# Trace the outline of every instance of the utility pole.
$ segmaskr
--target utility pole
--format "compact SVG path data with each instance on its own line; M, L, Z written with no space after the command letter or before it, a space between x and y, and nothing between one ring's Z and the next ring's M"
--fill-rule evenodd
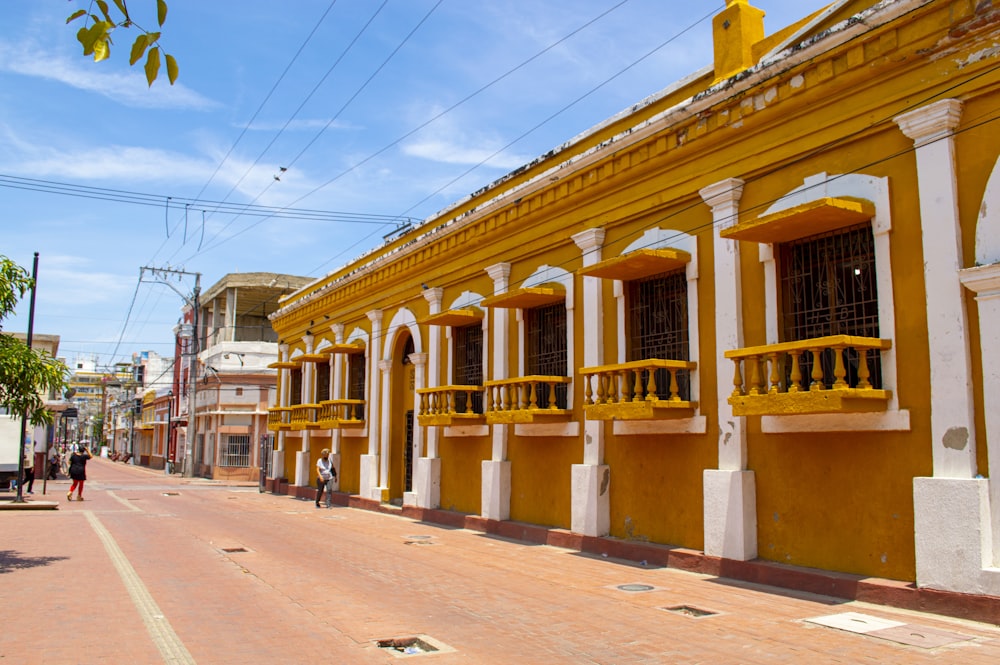
M180 324L174 329L177 337L186 340L187 353L181 352L189 357L189 368L187 381L189 402L188 413L187 440L183 473L186 478L194 475L196 436L197 438L196 407L197 368L199 347L199 302L201 273L186 272L182 269L142 267L140 271L140 282L147 271L155 280L168 286L181 296L192 311L192 322L188 331L185 324ZM169 282L168 278L174 276L178 278L185 276L195 276L195 285L190 297L186 296Z

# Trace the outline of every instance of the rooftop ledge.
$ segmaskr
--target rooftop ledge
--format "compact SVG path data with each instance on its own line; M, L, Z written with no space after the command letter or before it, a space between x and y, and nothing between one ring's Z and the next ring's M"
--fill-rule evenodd
M722 238L763 243L780 243L852 226L871 220L875 213L875 207L871 202L859 199L825 197L741 223L722 230L719 234Z
M691 259L691 254L681 249L666 248L662 249L639 249L620 256L605 260L593 265L582 268L576 271L578 275L595 277L603 279L613 279L626 281L639 279L675 270L684 267Z

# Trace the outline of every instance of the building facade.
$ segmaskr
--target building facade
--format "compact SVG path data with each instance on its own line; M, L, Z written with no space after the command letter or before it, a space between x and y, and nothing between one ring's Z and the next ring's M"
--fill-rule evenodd
M670 546L728 562L760 561L900 581L936 589L1000 597L1000 484L990 480L1000 461L1000 286L1000 8L989 2L842 0L774 34L764 35L762 9L731 0L714 20L715 62L474 194L406 234L292 295L270 319L279 336L278 389L268 425L275 434L271 488L307 495L320 449L334 450L341 492L370 503L475 516L483 522L538 525L585 536Z
M187 307L181 323L194 326L197 342L178 337L170 420L173 426L167 436L166 458L171 467L188 475L230 480L258 480L260 473L259 453L261 440L271 437L267 428L267 410L275 388L276 370L269 366L277 355L277 337L267 317L279 307L279 299L310 282L311 278L273 273L232 273L224 277L198 297L197 317ZM197 415L192 428L189 416L192 408Z

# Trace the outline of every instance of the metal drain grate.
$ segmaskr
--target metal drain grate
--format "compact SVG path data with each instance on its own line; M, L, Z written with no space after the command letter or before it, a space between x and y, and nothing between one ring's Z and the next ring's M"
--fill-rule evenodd
M243 547L229 547L227 548L221 548L221 551L227 553L244 553L249 551Z
M632 584L623 584L616 587L619 590L632 593L645 592L654 590L656 588L652 585L631 583Z
M680 605L662 608L666 610L666 611L694 618L700 618L717 615L718 612L703 609L688 605Z
M163 496L178 496L181 494L178 492L162 492Z

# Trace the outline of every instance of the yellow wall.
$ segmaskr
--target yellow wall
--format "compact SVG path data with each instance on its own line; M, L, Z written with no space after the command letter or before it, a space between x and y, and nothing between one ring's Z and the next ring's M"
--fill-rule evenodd
M570 489L571 485L570 465L580 461L581 451L579 440L572 438L512 437L508 450L508 457L511 463L511 491L510 520L555 527L566 528L570 527L571 511Z
M441 460L441 490L440 505L442 509L471 514L479 514L481 509L482 469L482 462L491 458L491 443L488 437L464 438L443 438L439 444L439 453Z

